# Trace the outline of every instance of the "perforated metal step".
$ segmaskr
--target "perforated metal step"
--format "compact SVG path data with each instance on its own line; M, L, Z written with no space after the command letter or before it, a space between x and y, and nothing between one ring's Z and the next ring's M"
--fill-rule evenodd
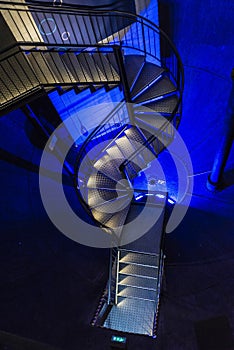
M124 136L120 138L115 141L117 145L125 157L125 159L127 159L132 155L133 155L136 150L137 149L141 146L135 142L135 145L133 141L131 143L128 138ZM145 166L145 162L143 158L140 154L137 158L137 164L138 164L140 168L143 168Z
M123 263L134 264L138 264L148 266L158 266L159 260L159 259L158 255L146 254L135 252L130 252L122 250L120 252L120 262Z
M112 214L117 212L124 208L129 202L129 196L130 195L126 194L118 197L113 200L107 201L101 201L101 199L98 205L98 203L95 205L89 207L94 208L99 211L107 213L112 213Z
M90 206L94 206L95 205L101 201L107 201L115 199L118 195L116 191L105 190L101 189L89 189L88 192L88 202Z
M14 56L0 62L0 69L1 87L1 91L7 100L17 97L25 93L30 90L39 85L39 81L35 76L32 69L24 54L20 55ZM22 60L22 64L19 64L19 60Z
M129 265L121 264L120 262L120 268L119 273L122 274L133 276L143 276L147 278L152 278L156 279L157 277L158 269L153 267L149 267L138 265Z
M59 79L56 75L52 69L43 52L38 51L36 52L32 52L29 54L27 56L40 82L44 84L48 84L59 83Z
M146 62L143 67L135 85L131 93L131 95L133 98L139 94L139 93L144 91L147 87L160 77L164 72L165 70L162 68L152 63L148 62Z
M102 224L110 219L113 215L112 213L107 213L99 211L95 209L92 209L92 214L94 218Z
M176 88L169 78L164 76L163 78L157 81L151 86L141 94L141 95L134 99L134 103L140 103L153 100L161 96L163 96L167 94L169 94L176 91Z
M106 188L115 189L116 185L116 181L113 180L99 171L97 171L97 173L91 175L87 183L87 187L90 188Z
M61 55L61 59L63 60L66 65L70 70L74 77L78 82L92 82L92 78L81 64L77 58L78 57L74 54L76 53L70 53L68 52Z
M130 207L130 201L126 202L128 203L125 208L115 214L108 220L104 222L105 226L107 226L113 229L117 229L117 231L119 234L122 230L122 228L126 220L127 215Z
M127 77L130 90L133 88L134 84L138 77L144 64L144 56L136 55L129 55L125 56L125 70L127 73Z
M119 162L122 162L120 161L125 159L125 158L123 154L117 145L115 145L111 147L106 150L109 155L112 159L116 161L116 164L119 164Z
M149 289L156 291L157 284L157 280L156 279L140 277L132 276L121 275L120 273L119 278L119 285L122 285L135 287Z
M84 68L88 73L88 74L91 78L93 82L106 82L107 80L107 79L102 72L95 62L91 54L87 52L84 52L77 55L77 58Z
M124 332L128 332L138 334L143 334L151 336L153 335L153 329L155 310L155 303L149 301L119 297L118 298L118 305L112 307L111 311L105 321L104 326L105 327L117 330Z
M49 65L60 83L75 83L76 81L71 72L62 60L60 55L56 52L45 52L44 55L49 64Z
M137 127L133 127L125 131L126 136L131 140L134 142L136 142L142 144L146 141L146 139L143 132L141 131L139 132L140 129L136 128ZM146 165L156 157L156 155L154 152L153 148L149 145L147 145L147 148L142 149L141 153L140 154L144 160L144 161Z
M133 287L123 286L119 286L118 292L118 296L129 298L140 299L152 301L156 301L157 294L156 296L156 291L145 289Z
M132 127L124 131L124 132L130 141L132 140L133 141L137 143L143 144L145 141L146 140L142 134L137 127L132 126Z
M100 52L98 53L93 53L92 55L94 60L96 64L102 72L105 77L106 77L107 81L114 81L119 82L120 80L120 79L119 75L115 69L110 63L106 57L101 53Z
M171 123L166 118L158 114L151 115L145 114L143 115L137 115L139 116L135 117L136 123L139 127L146 127L146 130L154 131L154 129L156 133L159 129L161 129L165 130L166 126Z
M159 113L172 114L176 107L178 103L178 98L176 95L170 96L169 96L164 98L164 99L157 100L153 102L147 103L141 106L137 106L134 110L138 113L142 111L146 112L147 108Z
M107 176L116 182L122 179L121 173L117 167L118 166L115 160L112 159L109 155L105 155L97 161L94 165L95 168L100 170L103 174Z

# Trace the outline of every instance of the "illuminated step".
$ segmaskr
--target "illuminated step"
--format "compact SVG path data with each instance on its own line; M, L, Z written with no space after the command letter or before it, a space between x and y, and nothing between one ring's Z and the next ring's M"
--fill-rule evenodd
M136 264L147 266L157 266L159 263L159 256L157 255L146 254L134 252L126 252L123 250L120 251L120 257L121 255L120 261L121 263Z
M119 285L123 285L133 287L137 287L139 288L155 290L156 292L157 280L149 278L139 277L133 276L119 275Z
M147 300L155 302L157 298L157 295L156 290L150 290L141 288L126 286L121 286L120 284L118 291L118 297L123 297L130 298Z
M138 265L129 265L125 266L124 264L120 263L120 268L119 273L121 274L135 276L144 276L142 277L148 278L157 279L158 273L158 268L154 267L149 267Z

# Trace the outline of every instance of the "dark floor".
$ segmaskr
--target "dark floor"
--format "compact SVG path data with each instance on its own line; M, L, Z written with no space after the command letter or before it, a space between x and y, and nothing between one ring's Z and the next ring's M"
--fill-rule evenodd
M234 317L232 311L234 303L233 292L234 287L233 270L234 225L233 216L234 211L233 150L229 158L226 175L228 184L225 190L214 194L207 192L205 185L220 140L222 121L230 87L229 75L233 64L234 44L232 39L234 31L234 4L232 0L199 2L195 0L183 1L161 1L170 6L172 19L171 34L185 64L185 87L183 116L180 131L188 147L193 162L195 186L191 206L184 220L178 228L166 237L166 275L161 302L157 339L129 335L129 349L192 350L234 350L229 333L234 331ZM43 208L39 194L37 168L41 151L32 145L24 131L25 117L18 111L0 119L1 136L1 149L6 150L15 156L11 161L2 150L0 154L9 160L1 162L1 215L0 256L1 263L0 276L0 330L45 343L60 349L104 350L110 348L111 331L91 327L90 322L107 279L108 261L108 251L84 247L66 238L50 222ZM0 332L0 349L12 349L1 345L7 335ZM210 327L213 336L209 335Z

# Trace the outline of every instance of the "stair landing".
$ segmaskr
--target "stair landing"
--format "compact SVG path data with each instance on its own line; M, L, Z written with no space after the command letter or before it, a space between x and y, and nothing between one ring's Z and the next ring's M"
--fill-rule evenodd
M152 336L153 332L154 315L156 304L150 301L124 298L119 297L118 305L114 305L105 321L103 326L110 329L130 333Z

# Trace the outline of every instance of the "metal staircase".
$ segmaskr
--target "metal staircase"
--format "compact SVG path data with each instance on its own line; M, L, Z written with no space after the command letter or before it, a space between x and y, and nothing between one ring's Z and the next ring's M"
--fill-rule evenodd
M166 198L167 194L151 193L147 191L139 191L134 186L134 180L174 139L174 128L178 128L180 122L183 85L183 68L178 53L169 39L157 26L140 16L118 11L98 11L64 7L57 8L35 4L12 3L8 5L0 2L1 13L5 22L10 19L9 27L15 39L14 43L0 52L0 99L2 114L12 105L30 100L30 96L40 91L47 93L55 88L62 89L66 95L66 89L75 88L77 93L86 87L95 92L97 88L109 89L118 86L125 96L91 133L87 133L85 141L77 148L76 139L66 159L72 174L77 196L91 221L113 238L108 283L92 324L127 332L155 336L159 303L160 289L163 271L163 227L165 208L158 198ZM128 240L132 233L126 225L142 206L146 206L146 197L152 196L149 202L148 215L153 217L157 211L163 212L158 223L142 237L134 242ZM137 202L136 191L142 200ZM20 34L16 31L18 27L22 28Z
M116 304L119 307L112 308L104 323L104 327L118 329L126 332L130 332L140 334L152 335L152 326L154 322L155 310L159 297L158 272L159 256L140 252L134 252L129 250L121 249L120 248L118 258L118 272L116 288Z

